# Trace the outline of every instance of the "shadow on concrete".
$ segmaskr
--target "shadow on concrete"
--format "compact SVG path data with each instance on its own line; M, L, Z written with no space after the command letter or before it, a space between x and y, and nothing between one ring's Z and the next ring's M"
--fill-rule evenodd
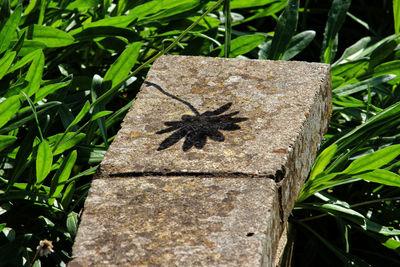
M248 120L248 118L240 117L232 117L239 113L239 111L232 112L224 115L222 114L231 108L232 104L231 101L212 111L207 111L203 113L199 113L190 103L175 96L165 91L157 84L149 82L145 82L147 86L151 86L154 87L164 94L188 106L194 114L193 116L189 115L182 115L180 121L168 121L163 124L168 127L155 133L160 134L174 132L161 143L157 150L160 151L168 148L180 141L180 139L185 138L182 148L183 151L189 151L193 146L201 150L206 144L208 138L215 141L222 142L226 139L220 130L229 131L234 131L240 129L239 123Z

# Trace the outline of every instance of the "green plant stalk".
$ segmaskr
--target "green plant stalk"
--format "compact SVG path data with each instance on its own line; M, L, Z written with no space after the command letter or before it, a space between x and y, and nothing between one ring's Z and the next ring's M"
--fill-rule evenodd
M231 39L232 23L232 19L230 9L230 0L225 0L223 10L225 21L225 39L224 54L225 58L229 58L229 56L231 45Z
M214 5L205 12L195 21L179 35L177 39L173 42L165 49L159 52L154 56L141 65L129 75L122 81L106 92L101 96L94 101L91 105L91 109L92 108L97 104L106 99L110 97L116 92L120 89L119 88L123 86L127 80L133 77L140 71L145 68L157 59L168 52L177 45L182 38L188 33L202 20L211 12L221 4L224 0L218 0Z
M30 106L38 129L39 137L40 135L40 140L43 141L44 139L40 126L37 115L36 109L34 105L28 95L24 92L22 92L22 93L26 99Z

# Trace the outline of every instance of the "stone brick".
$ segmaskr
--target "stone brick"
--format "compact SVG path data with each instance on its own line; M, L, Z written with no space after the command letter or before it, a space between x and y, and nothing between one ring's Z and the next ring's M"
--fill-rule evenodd
M95 177L85 204L85 209L73 249L74 260L68 266L273 266L280 237L300 190L309 172L319 145L326 130L331 111L330 80L330 65L314 63L174 56L163 56L154 63L138 96L125 118L121 129L106 154Z

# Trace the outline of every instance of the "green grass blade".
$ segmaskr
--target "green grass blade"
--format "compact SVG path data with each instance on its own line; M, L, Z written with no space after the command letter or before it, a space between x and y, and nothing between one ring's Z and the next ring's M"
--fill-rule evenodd
M239 9L256 7L260 6L264 6L278 1L274 0L231 0L231 9Z
M400 0L393 0L393 7L394 25L394 30L396 35L398 35L400 32Z
M30 155L32 154L34 139L35 141L35 135L34 131L30 131L24 139L19 147L17 154L15 159L14 166L11 176L11 178L9 179L6 191L9 191L13 185L20 176L29 165L31 160L30 159Z
M6 124L19 110L21 106L21 103L20 96L16 95L12 96L7 98L7 99L0 103L0 128Z
M198 8L202 5L202 0L164 0L162 1L153 1L158 3L158 5L150 9L147 9L151 12L145 16L147 18L143 18L144 14L143 12L139 12L136 8L130 11L137 16L147 20L148 21L152 21L161 19L165 19L172 16L185 12L189 12ZM151 16L147 16L147 15L153 14ZM142 19L139 19L139 23L140 21Z
M76 40L80 42L85 41L90 41L96 38L101 37L113 37L120 36L125 38L129 41L132 42L138 39L139 38L138 34L131 30L130 29L111 26L98 26L96 27L89 27L81 31L80 31L73 35L73 36Z
M43 135L39 122L35 106L34 105L30 98L25 94L27 93L22 92L22 93L26 99L32 111L33 116L35 120L36 125L38 129L39 137L40 135L40 140L43 141L44 139Z
M64 210L68 207L73 197L75 190L75 182L73 181L68 184L67 188L66 188L61 201L61 205L63 206Z
M45 140L42 140L38 147L36 157L36 180L35 185L37 186L41 185L44 180L50 172L53 160L53 157L49 143Z
M23 67L31 62L36 58L40 56L41 50L36 50L26 55L22 58L17 61L7 72L7 74L12 72Z
M4 150L6 148L14 143L17 139L17 137L8 135L0 135L0 151Z
M72 212L69 213L67 217L66 225L69 233L74 236L76 235L78 228L78 215L77 213L72 211Z
M13 52L7 53L0 59L0 80L2 79L7 72L13 61L16 55L16 53L14 50Z
M0 134L3 134L9 132L18 128L23 125L28 123L35 118L35 114L32 114L31 110L28 106L28 108L24 108L18 111L10 120L6 127L0 128ZM54 101L50 101L52 102L49 102L39 106L36 113L38 116L47 112L51 109L60 105L61 105L61 102Z
M230 8L230 1L232 0L225 0L224 2L223 11L225 22L224 26L225 30L224 55L224 57L228 58L230 53L231 41L232 24L232 20Z
M331 145L320 153L316 159L312 168L310 175L309 180L313 180L317 175L323 172L326 167L331 161L337 150L337 145Z
M347 62L359 59L359 57L360 53L366 49L366 47L372 43L372 38L370 37L363 37L358 41L354 44L347 48L345 50L340 58L334 63L331 65L334 66L340 64L347 63Z
M373 77L374 77L391 74L396 75L396 79L394 80L400 79L400 60L394 60L392 61L386 62L379 65L374 68L374 72Z
M299 0L288 0L287 5L283 13L280 15L273 39L272 40L270 51L267 59L281 59L287 48L291 39L295 32L297 27L298 17Z
M40 87L40 86L42 79L43 72L45 60L44 59L44 55L42 51L40 51L40 53L33 60L27 74L25 79L28 83L28 85L23 91L26 93L28 97L30 97L37 92Z
M354 177L362 179L366 181L373 182L389 186L393 186L400 187L400 176L392 172L382 169L377 169L370 172L359 174L355 174L353 175Z
M60 89L70 85L72 81L72 76L70 76L68 80L58 83L51 84L44 86L38 90L35 94L34 103L38 103L37 102L42 100L47 96L50 94L51 94Z
M338 33L344 22L346 17L346 14L351 4L351 0L334 0L330 9L328 16L328 20L325 29L324 35L321 52L321 62L326 63L331 63L335 56L336 51L335 46L336 46L337 38Z
M80 112L78 114L68 127L69 128L70 128L80 122L89 111L90 109L90 102L88 101L86 101ZM65 131L68 132L68 129Z
M104 117L113 113L112 111L105 111L107 110L99 112L92 116L93 117L89 120L93 121L98 119Z
M121 82L126 78L133 67L136 63L139 55L140 49L143 43L137 42L127 46L127 47L110 67L106 73L103 80L103 88L107 88L107 89L111 88L115 86Z
M13 37L16 30L19 24L20 18L21 20L22 11L22 7L20 4L14 11L12 15L7 20L0 32L0 54L7 50Z
M394 145L387 147L375 152L369 154L353 161L342 173L352 174L362 172L368 170L372 170L377 169L388 164L397 157L400 153L400 145Z
M250 35L240 36L236 38L231 41L231 48L229 57L232 58L245 54L253 50L254 49L263 42L265 41L265 36L258 34L253 34L255 35ZM223 45L217 48L221 50L219 54L219 57L223 57L225 49L225 45Z
M70 176L73 167L77 158L77 154L76 150L74 150L63 160L62 164L53 177L51 183L50 191L49 195L50 199L49 200L49 204L53 204L55 197L56 199L61 192L65 185L65 181L67 181Z
M57 155L73 147L78 144L81 140L85 138L86 134L82 133L77 134L73 133L67 133L64 137L64 134L60 133L62 134L57 134L47 138L49 143L53 148L53 152L52 150L53 155ZM62 144L59 141L63 135L65 140ZM56 148L55 150L54 148L54 144L56 143L60 143Z
M94 75L91 86L91 92L92 102L96 102L95 101L98 97L100 95L104 92L105 88L102 88L102 83L103 79L98 75ZM101 135L106 146L108 146L109 145L107 135L107 128L105 120L105 118L98 118L97 121L101 134ZM96 115L104 111L105 109L105 104L104 102L100 102L93 107L93 114L97 117ZM91 120L92 121L94 117L94 115Z
M340 138L334 142L338 145L339 149L341 150L347 146L348 144L353 142L357 140L362 140L364 135L370 135L375 129L379 128L383 129L387 126L390 121L396 120L400 118L400 102L387 108L383 111L372 117L363 124L357 127Z
M74 43L74 38L69 34L65 32L52 27L46 26L36 25L32 25L29 31L32 31L32 35L31 40L35 41L39 41L43 43L48 47L60 47L67 46L73 43Z
M284 60L289 60L291 59L305 49L311 42L315 37L316 33L316 32L311 30L309 31L304 31L292 37L288 46L281 59Z
M368 87L375 87L379 85L383 84L396 78L396 75L388 74L389 75L385 75L368 79L360 82L358 83L348 85L337 88L332 91L334 97L342 96L346 96L355 93L368 89Z

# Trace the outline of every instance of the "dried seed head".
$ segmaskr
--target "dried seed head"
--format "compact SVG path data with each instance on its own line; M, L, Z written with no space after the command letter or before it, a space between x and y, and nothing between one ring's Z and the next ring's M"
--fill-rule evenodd
M39 246L37 246L37 250L38 250L40 256L45 256L47 257L50 253L54 252L53 247L52 241L45 239L40 241Z

